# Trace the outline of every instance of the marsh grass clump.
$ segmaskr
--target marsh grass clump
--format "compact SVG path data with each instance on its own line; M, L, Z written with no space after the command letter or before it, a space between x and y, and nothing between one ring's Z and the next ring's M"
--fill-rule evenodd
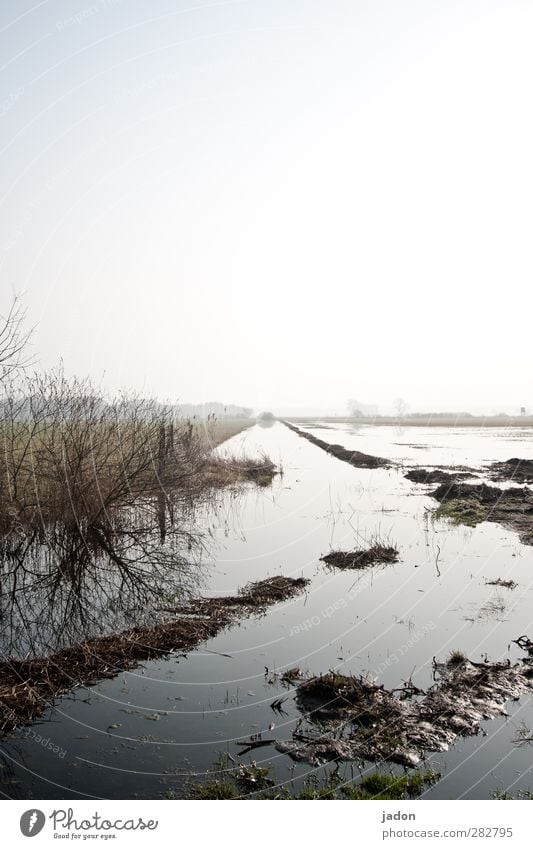
M241 764L238 772L236 776L236 780L239 788L245 792L250 793L270 787L275 783L269 776L270 769L267 767L258 767L254 762L251 765Z
M440 519L446 519L456 524L461 524L473 527L487 519L488 508L475 499L453 499L442 502L435 512L435 518Z
M362 779L360 785L356 785L353 790L361 795L356 796L351 794L349 786L347 789L346 798L397 800L408 798L418 798L426 787L435 783L440 779L440 774L432 770L413 770L401 776L376 772Z
M455 649L451 651L449 656L447 660L448 665L453 666L457 666L465 662L467 658L459 649Z
M506 790L496 789L490 793L492 799L499 800L511 800L515 798Z
M418 798L426 787L437 782L440 778L440 774L432 770L412 770L402 775L396 775L377 771L363 777L360 781L344 781L337 768L327 772L322 776L313 776L305 781L302 787L295 789L285 785L275 786L275 781L269 777L270 768L258 768L254 763L250 766L241 764L237 767L215 770L217 777L191 786L189 795L194 799L242 799L250 798L264 800L396 800ZM253 776L250 784L248 776ZM259 774L258 781L255 774Z
M240 798L239 790L234 782L230 779L224 780L212 780L201 783L195 784L190 793L191 798L197 800L235 800Z
M377 539L371 541L370 547L363 549L359 549L351 551L333 551L319 558L327 565L339 569L362 569L372 565L381 564L389 564L398 562L399 554L397 547Z
M497 789L491 792L491 798L497 800L533 800L533 791L529 790L519 790L515 797L506 790L501 789Z
M401 702L390 693L372 681L363 677L342 675L333 670L323 675L305 680L297 686L297 703L300 709L315 721L322 722L332 719L336 721L344 717L354 721L357 726L363 728L377 729L378 723L388 715L389 723L387 728L383 727L382 733L388 735L395 722L402 718L404 711ZM376 746L378 744L379 734L376 729ZM342 742L337 749L342 753Z

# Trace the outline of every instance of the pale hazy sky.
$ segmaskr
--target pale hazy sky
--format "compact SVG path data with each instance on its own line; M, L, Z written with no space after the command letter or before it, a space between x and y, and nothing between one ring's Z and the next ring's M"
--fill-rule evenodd
M221 400L275 409L313 407L340 411L350 396L387 407L400 394L415 408L533 407L531 344L533 260L533 3L529 0L251 0L216 2L187 0L2 0L0 11L0 254L3 307L12 289L25 292L42 366L51 366L62 356L68 371L93 375L111 389L126 385L183 401Z

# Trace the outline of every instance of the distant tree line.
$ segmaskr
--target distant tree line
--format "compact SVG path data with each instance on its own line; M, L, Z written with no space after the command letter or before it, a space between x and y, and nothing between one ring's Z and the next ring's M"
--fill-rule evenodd
M216 417L217 419L232 418L250 418L253 412L252 408L231 404L226 404L215 401L211 401L201 404L186 404L176 405L177 414L189 419L195 417L204 419Z
M218 402L211 402L196 405L186 404L165 404L151 398L136 397L122 397L121 409L123 414L129 413L133 407L138 417L143 418L143 412L147 417L152 418L159 415L163 418L208 420L241 419L249 419L253 413L252 409L232 404L228 405ZM4 398L0 397L0 417L4 415L8 410L11 415L15 414L18 421L24 421L30 416L43 413L48 400L37 394L30 394L20 395L20 383L14 389L11 385L9 394L4 393ZM90 398L92 409L103 415L112 408L116 410L116 406L97 394L93 393ZM17 397L16 409L13 406L13 398L10 393L14 391Z

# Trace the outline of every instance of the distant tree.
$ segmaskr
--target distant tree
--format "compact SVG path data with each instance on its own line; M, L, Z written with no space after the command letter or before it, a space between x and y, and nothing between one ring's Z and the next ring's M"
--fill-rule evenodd
M401 397L397 397L393 402L393 406L398 418L403 418L407 413L409 409L410 405L406 400Z
M364 416L364 414L362 409L364 405L355 399L349 399L347 402L347 406L349 413L349 415L355 418Z

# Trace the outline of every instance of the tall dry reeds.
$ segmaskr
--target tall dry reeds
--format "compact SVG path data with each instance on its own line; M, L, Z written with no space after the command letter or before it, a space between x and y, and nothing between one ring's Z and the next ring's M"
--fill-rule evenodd
M81 527L104 528L113 522L117 512L137 504L141 498L178 490L193 497L208 486L218 486L249 480L261 483L272 477L273 467L265 457L259 460L215 458L210 451L215 437L210 438L208 425L202 427L176 417L173 409L129 393L111 401L104 401L88 380L67 379L60 370L29 378L4 394L0 416L0 532L40 527L57 522L70 529Z

